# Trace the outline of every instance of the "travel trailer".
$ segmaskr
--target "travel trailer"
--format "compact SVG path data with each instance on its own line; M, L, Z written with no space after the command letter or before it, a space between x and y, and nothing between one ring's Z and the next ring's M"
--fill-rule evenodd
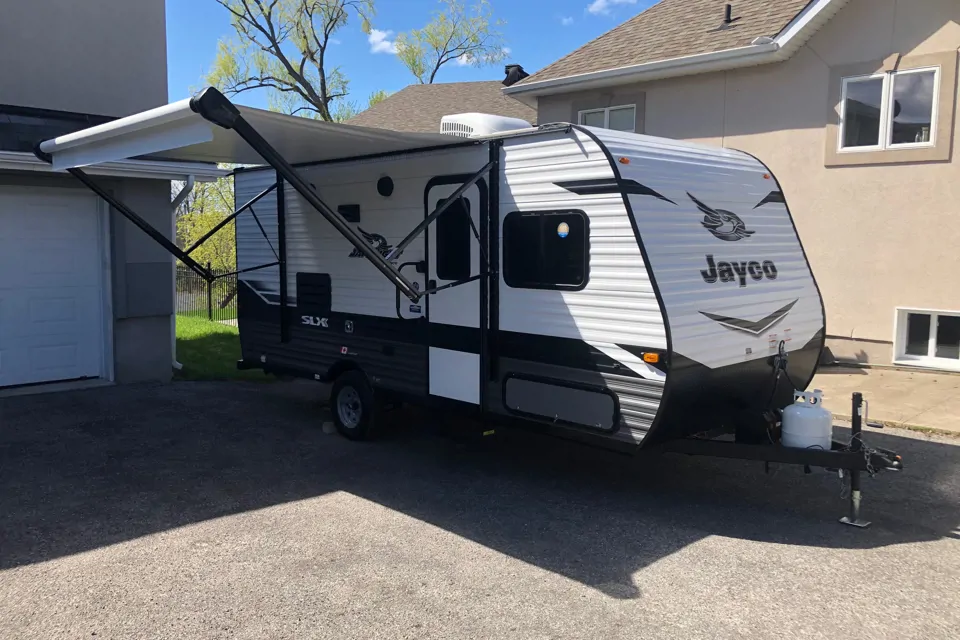
M318 122L234 105L215 89L208 89L193 98L41 143L37 155L74 175L201 275L212 278L201 265L82 172L84 166L133 156L242 164L235 175L236 218L239 327L243 367L332 382L331 409L340 433L358 440L374 434L379 407L399 400L460 409L497 423L528 427L620 450L655 448L853 469L900 466L891 455L837 444L835 451L792 449L779 445L780 412L811 382L826 338L823 303L780 185L762 161L739 151L564 123L531 127L470 114L457 126L455 114L444 121L451 134L412 134ZM734 442L705 441L702 434L734 433Z

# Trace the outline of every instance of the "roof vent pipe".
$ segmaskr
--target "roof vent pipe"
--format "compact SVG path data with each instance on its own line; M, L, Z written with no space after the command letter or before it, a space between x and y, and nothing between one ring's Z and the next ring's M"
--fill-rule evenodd
M518 64L509 64L505 66L505 72L506 76L502 83L505 86L511 86L530 75L526 72L525 72L522 66Z
M725 4L724 24L729 24L733 22L732 15L732 4L727 3L729 4Z

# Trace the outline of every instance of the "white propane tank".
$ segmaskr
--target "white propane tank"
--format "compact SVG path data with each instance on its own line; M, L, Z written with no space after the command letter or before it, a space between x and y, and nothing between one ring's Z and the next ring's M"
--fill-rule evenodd
M794 403L783 410L782 415L781 429L782 433L781 439L784 446L802 448L818 448L829 451L832 446L833 425L832 413L822 406L822 390L816 389L812 392L794 391Z

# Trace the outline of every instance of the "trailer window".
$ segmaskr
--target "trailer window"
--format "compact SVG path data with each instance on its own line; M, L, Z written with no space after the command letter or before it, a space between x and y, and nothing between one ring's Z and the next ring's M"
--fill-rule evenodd
M551 289L579 290L586 286L588 271L588 225L586 215L581 211L550 211L546 212L512 212L505 217L503 228L504 281L512 288Z
M436 219L436 274L438 279L445 280L459 280L469 278L471 274L471 249L470 202L461 197Z

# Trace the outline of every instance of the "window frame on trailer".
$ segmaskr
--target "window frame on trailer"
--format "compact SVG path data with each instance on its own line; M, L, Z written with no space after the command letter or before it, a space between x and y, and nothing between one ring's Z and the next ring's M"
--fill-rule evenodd
M837 153L842 154L880 152L934 148L938 145L937 130L939 123L939 105L942 80L942 68L938 65L929 65L912 68L900 69L878 73L846 76L841 78L840 106L837 124ZM893 88L897 77L934 72L933 92L931 96L931 109L930 138L927 142L893 144L893 119L892 115L894 96ZM844 146L848 86L860 82L867 82L872 80L881 80L881 92L878 135L877 144L866 146Z
M610 112L620 110L632 109L633 113L633 121L632 126L629 132L636 133L637 117L637 104L621 104L606 107L586 109L578 111L577 120L579 125L584 126L593 126L587 125L584 121L584 116L588 114L599 113L604 113L604 123L601 128L619 131L628 131L619 129L610 129L609 125L610 119Z
M512 210L503 217L500 236L500 247L502 259L502 275L504 284L512 289L578 291L585 289L590 282L590 218L582 209L537 209L535 210ZM536 215L541 222L541 234L543 230L543 218L548 215L562 215L564 214L574 214L580 216L583 222L583 275L579 284L540 283L536 286L529 282L519 283L515 281L512 283L509 277L508 256L509 243L508 236L508 220L513 216L532 216Z
M936 356L936 346L938 322L939 316L960 317L960 310L950 310L907 307L896 307L894 317L893 364L954 371L960 371L960 358L956 359ZM914 355L906 353L908 333L908 322L910 314L930 316L930 324L926 355Z

